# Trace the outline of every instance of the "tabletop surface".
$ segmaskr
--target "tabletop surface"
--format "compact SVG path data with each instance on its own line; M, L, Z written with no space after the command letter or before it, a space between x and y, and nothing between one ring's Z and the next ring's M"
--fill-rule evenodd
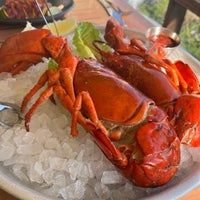
M87 4L85 0L74 0L74 6L72 10L64 16L66 17L70 16L74 16L79 21L88 21L101 25L105 25L107 20L109 16L103 8L101 4L96 0L87 0ZM124 11L131 11L130 15L123 17L126 22L128 27L143 32L148 28L152 26L152 22L147 19L147 18L140 14L123 0L114 0L117 5ZM5 39L9 36L16 32L19 32L22 28L14 29L0 24L0 41L4 40ZM200 197L200 187L198 187L180 199L181 200L196 200L199 195ZM0 200L19 200L6 192L0 189Z

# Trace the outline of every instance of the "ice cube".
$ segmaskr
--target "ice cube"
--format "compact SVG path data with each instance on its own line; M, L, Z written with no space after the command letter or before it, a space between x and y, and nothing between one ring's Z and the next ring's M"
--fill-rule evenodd
M1 111L0 116L0 122L3 122L1 123L6 124L12 126L16 124L17 123L18 123L19 118L18 114L11 109L5 109Z
M15 146L7 142L6 142L0 146L0 161L4 161L9 159L14 155L16 148L15 150Z
M187 168L188 166L193 164L192 157L189 151L189 147L186 145L181 145L180 148L181 146L180 150L181 148L181 158L179 168L179 170L183 170Z
M77 181L71 184L64 188L60 189L59 193L61 194L64 199L72 199L70 200L77 199L83 199L83 198L86 188L85 184L79 180L77 180Z
M19 164L15 164L14 166L13 164L12 171L13 169L13 174L17 177L22 181L29 183L29 178L26 173L26 171L24 167L24 165Z
M80 173L78 177L86 179L91 178L95 177L94 176L93 169L92 171L91 164L89 163L83 163Z
M49 159L50 167L51 169L60 170L64 170L66 165L67 160L65 159L64 159L57 157L52 157L50 158Z
M82 148L77 156L76 160L80 162L84 161L83 160L83 157L85 152L84 147L83 150Z
M65 115L63 114L58 117L54 119L53 118L53 123L56 125L55 128L60 129L64 130L63 129L67 126L65 125L68 125L68 121Z
M23 143L23 140L22 139L26 133L26 130L19 127L17 127L14 132L14 138L13 139L15 144L18 146Z
M48 138L45 143L45 145L44 143L45 148L50 149L55 149L61 144L59 143L57 138Z
M66 187L66 178L64 174L62 173L58 174L54 177L54 179L53 183L55 188L60 188L58 189Z
M70 173L70 177L72 180L76 180L77 177L81 170L82 166L82 164L76 160L69 159L67 163L66 164L66 171Z
M35 139L38 143L42 144L46 142L48 138L50 138L52 135L52 133L50 132L51 131L45 128L40 128L36 131L35 136L36 139Z
M65 144L64 142L62 146L63 150L64 154L65 154L65 158L69 158L73 159L77 156L77 152L74 152L72 149L71 145L65 142Z
M110 170L114 169L114 167L111 163L106 160L98 160L100 161L95 161L91 163L93 172L94 173L96 178L101 179L103 172L109 170L110 168Z
M51 169L48 169L45 171L44 172L42 175L42 177L44 180L48 185L52 185L54 183L54 179L56 171Z
M94 188L97 195L100 199L109 199L111 195L111 193L108 187L109 186L107 186L103 184L98 182L99 183L96 183Z
M44 161L48 159L49 157L53 157L56 156L56 151L54 150L50 150L42 149L44 150L40 153L39 157L39 161L43 162Z
M104 185L115 184L120 184L124 182L124 179L121 174L120 174L116 171L104 171L101 179L101 183L106 184Z
M116 189L112 190L112 198L116 200L118 200L127 199L126 194L126 193L120 190Z
M87 199L88 200L100 200L100 198L98 198L98 197L94 191L94 185L89 186L91 185L87 185L84 197L85 200Z
M13 135L13 133L14 133L12 129L7 129L9 130L6 130L4 134L2 134L1 138L5 141L7 141L11 139L12 139Z
M196 148L192 147L189 147L188 149L192 156L193 161L196 162L200 162L200 147L194 147Z
M28 174L31 181L34 182L41 184L43 182L42 175L41 177L39 173L38 175L38 172L34 169L35 168L30 166Z
M34 165L34 170L41 176L44 172L43 166L41 162L37 161L36 161Z
M25 134L22 140L23 140L24 143L30 144L34 142L35 138L35 134L31 132L29 132Z
M41 145L37 143L32 143L34 144L23 144L19 145L19 147L17 149L17 153L24 155L35 155L39 154L42 150L43 149Z

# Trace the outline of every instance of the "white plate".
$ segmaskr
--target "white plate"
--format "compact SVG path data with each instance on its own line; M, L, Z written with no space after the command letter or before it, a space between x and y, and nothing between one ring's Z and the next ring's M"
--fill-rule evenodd
M148 189L148 197L144 197L140 199L146 200L145 199L151 200L157 199L168 200L177 199L181 197L192 190L200 184L200 163L195 163L189 170L185 171L185 174L178 177L171 181L167 184L161 187L152 189ZM56 200L56 197L50 197L41 192L37 190L33 189L32 185L25 184L15 177L13 175L9 170L9 169L0 165L0 187L4 190L17 197L21 199L32 200ZM180 59L192 66L196 73L200 74L199 62L188 54L187 54L183 49L179 48L175 50L170 56L172 60L176 59ZM126 35L129 37L136 37L145 41L144 34L133 30L126 30Z

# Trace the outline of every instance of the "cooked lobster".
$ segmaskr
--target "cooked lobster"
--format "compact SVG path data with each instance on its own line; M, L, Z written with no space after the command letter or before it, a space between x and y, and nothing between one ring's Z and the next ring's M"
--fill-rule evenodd
M156 187L164 184L171 180L177 171L180 160L180 141L186 135L184 131L190 126L197 126L199 115L192 121L192 117L187 112L187 99L193 99L192 94L183 95L183 91L187 91L186 82L178 67L172 73L166 68L167 73L163 73L157 65L164 62L166 67L170 64L166 60L156 56L147 50L136 40L132 39L130 44L126 43L123 38L122 29L110 19L106 29L107 41L110 33L111 42L111 46L115 49L116 53L109 53L101 52L104 59L100 61L89 59L80 59L73 55L66 39L54 36L48 31L43 29L38 29L17 34L6 40L0 50L1 63L0 64L0 72L10 72L14 74L18 73L22 70L26 70L31 64L40 62L44 56L51 57L57 61L58 65L58 69L49 69L44 72L36 84L24 98L21 109L24 113L28 103L32 96L47 83L47 87L25 115L25 125L28 132L30 119L39 105L49 98L55 104L54 93L62 104L72 115L72 127L71 131L73 136L77 136L76 124L79 123L93 136L95 141L106 156L127 178L137 185L145 187ZM163 82L163 93L167 98L157 97L162 99L162 103L159 104L156 99L142 91L130 82L132 74L129 70L132 70L131 61L137 66L136 70L151 70L148 76L135 77L135 81L141 82L143 78L147 83L151 83L151 74L154 80L152 84L159 84ZM122 67L119 72L117 66L112 59L115 57L119 63L122 62ZM192 105L195 110L199 101L199 97L195 95L196 101L192 100ZM184 119L189 120L194 123L184 125L177 122ZM109 24L121 33L114 35L109 31L111 27ZM179 134L180 140L176 132L179 126L183 131L183 137ZM171 92L165 91L168 87L173 89L172 97L168 98ZM192 141L199 133L195 132L195 136L190 133ZM23 40L28 40L19 47L19 42ZM164 77L159 79L160 83L156 83L156 77ZM181 86L177 85L177 81L181 82ZM129 68L124 65L127 63ZM170 114L170 123L168 120ZM181 104L181 112L179 109ZM118 40L118 43L113 41ZM170 68L173 69L174 65Z

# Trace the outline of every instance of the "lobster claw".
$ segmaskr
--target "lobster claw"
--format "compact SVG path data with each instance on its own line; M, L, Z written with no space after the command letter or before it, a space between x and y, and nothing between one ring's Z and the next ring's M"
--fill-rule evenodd
M49 55L48 53L43 46L41 42L43 38L47 37L50 35L50 31L45 29L36 29L33 31L26 31L12 36L5 40L5 42L1 45L0 50L0 60L1 58L0 67L0 72L11 72L13 75L18 73L23 70L27 70L30 66L37 63L41 61L43 57L48 57ZM11 58L12 55L12 60Z
M200 97L196 95L183 95L177 99L174 109L174 127L178 136L181 141L181 143L189 145L195 147L200 146L200 111L199 107L200 103Z
M136 39L132 39L130 42L125 39L123 30L121 26L117 20L115 18L111 17L107 22L105 30L105 34L104 37L105 39L112 48L116 51L122 54L133 54L141 56L143 56L146 50L146 49L142 43L142 42Z

